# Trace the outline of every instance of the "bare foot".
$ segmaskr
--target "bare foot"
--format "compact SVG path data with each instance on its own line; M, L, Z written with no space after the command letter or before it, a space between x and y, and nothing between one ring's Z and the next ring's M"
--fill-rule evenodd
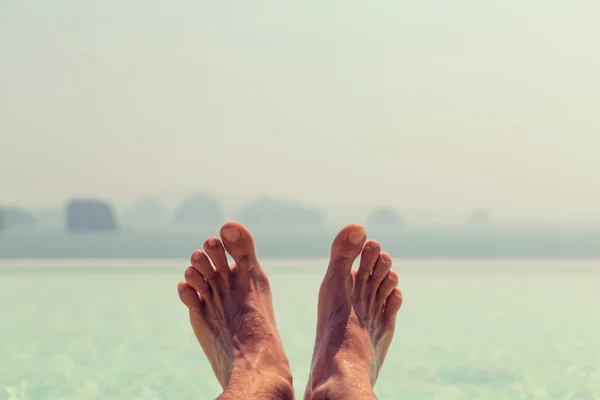
M220 233L222 240L210 237L204 244L204 252L196 251L192 256L191 265L185 272L185 282L179 282L178 289L181 300L188 307L192 328L224 391L220 399L293 399L292 379L288 359L284 351L276 324L269 281L257 258L251 233L242 225L236 222L229 222L222 227ZM229 266L226 257L225 248L235 261L235 265Z
M317 332L309 382L305 394L305 399L340 399L344 398L361 399L375 398L373 388L392 340L395 327L396 315L402 304L402 292L397 288L398 276L391 268L391 259L389 255L381 252L380 244L372 240L365 244L366 232L360 225L348 225L336 237L332 245L330 262L319 292ZM362 251L360 265L357 271L352 271L352 264Z

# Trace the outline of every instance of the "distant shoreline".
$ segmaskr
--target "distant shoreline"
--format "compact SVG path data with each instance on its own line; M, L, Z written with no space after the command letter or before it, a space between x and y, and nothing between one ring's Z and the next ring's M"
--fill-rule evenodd
M524 274L559 274L600 273L600 259L442 259L418 259L394 258L394 266L403 275L423 274L437 276L441 273L459 276L479 274L519 275ZM98 275L133 274L137 275L172 274L181 278L182 272L189 263L187 256L175 259L166 258L148 259L63 259L58 258L36 259L0 259L0 274L5 276L29 274L91 274ZM322 274L327 267L328 258L289 258L285 259L261 257L261 264L269 274L296 274L313 273Z
M368 229L369 237L378 240L384 249L394 257L420 259L591 259L600 258L600 231L596 229L545 230L501 229L497 228L427 229L406 228L396 230ZM0 234L0 259L175 259L186 258L193 250L201 248L204 239L215 234L215 229L196 230L167 230L161 231L72 234L60 231L5 231ZM324 258L328 257L330 244L337 231L328 229L318 230L311 229L297 230L267 230L253 229L260 256L264 258Z

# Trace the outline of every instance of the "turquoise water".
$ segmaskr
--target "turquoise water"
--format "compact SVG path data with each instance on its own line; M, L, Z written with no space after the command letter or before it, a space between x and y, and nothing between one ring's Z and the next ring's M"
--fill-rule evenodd
M426 261L398 260L395 267L400 275L405 302L399 316L396 336L376 387L380 399L600 399L600 261ZM175 286L188 262L183 259L154 261L135 260L119 261L0 261L0 399L213 399L219 394L219 386L190 329L185 308L179 302ZM263 264L270 275L281 334L292 365L297 392L302 393L308 372L314 337L317 293L326 260L263 260Z

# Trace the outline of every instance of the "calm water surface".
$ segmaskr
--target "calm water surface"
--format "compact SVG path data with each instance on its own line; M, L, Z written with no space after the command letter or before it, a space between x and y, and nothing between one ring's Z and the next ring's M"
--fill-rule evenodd
M375 389L381 399L600 399L600 261L428 261L396 260L406 301L399 315L397 333ZM188 262L184 259L155 261L55 260L49 262L0 260L0 399L213 399L220 393L218 384L189 327L186 310L179 302L175 286ZM314 341L317 293L326 260L263 260L263 264L270 275L280 331L292 365L297 392L301 394L306 380Z

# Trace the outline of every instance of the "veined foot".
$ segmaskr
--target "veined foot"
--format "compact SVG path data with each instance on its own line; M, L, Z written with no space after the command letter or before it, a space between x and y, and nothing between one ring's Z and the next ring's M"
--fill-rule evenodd
M276 324L269 281L257 258L252 235L244 226L236 222L229 222L222 227L220 233L222 241L215 237L207 239L204 244L204 251L197 251L192 254L190 267L185 270L185 282L179 282L178 289L181 300L188 308L192 328L224 391L220 399L272 399L280 400L293 398L292 378L289 365ZM236 263L229 267L225 249Z
M396 315L402 304L402 292L397 288L398 276L391 268L392 261L389 255L381 252L380 245L374 241L366 242L366 231L359 225L348 225L336 237L332 245L330 262L319 292L317 331L309 381L305 394L305 399L375 399L373 388L392 340L395 328ZM358 270L352 272L352 264L360 253L361 258Z

